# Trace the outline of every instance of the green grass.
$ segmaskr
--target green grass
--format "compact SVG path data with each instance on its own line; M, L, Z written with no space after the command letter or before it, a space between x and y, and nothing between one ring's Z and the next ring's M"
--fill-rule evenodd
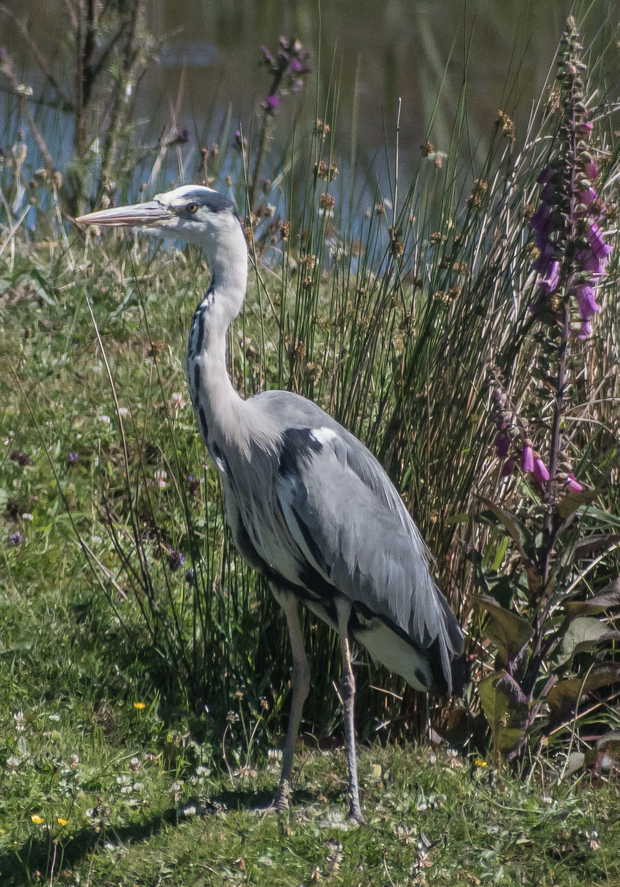
M296 760L294 807L289 817L253 813L269 802L278 779L278 761L269 749L281 747L289 700L290 657L284 620L266 586L236 555L225 531L220 483L196 430L182 367L193 310L208 285L209 272L196 249L160 249L143 236L80 234L62 219L53 185L8 162L0 174L4 196L0 264L0 878L7 884L310 884L320 879L344 885L620 884L620 805L616 769L561 779L569 729L554 734L524 782L516 772L494 770L483 760L488 739L472 685L461 703L431 702L433 722L441 733L452 719L461 727L459 756L402 743L424 731L426 704L360 653L356 666L364 827L346 829L346 765L340 742L337 641L324 625L303 616L314 683L304 714L304 746ZM413 182L401 185L395 214L380 195L342 223L356 188L339 173L334 181L319 178L320 163L332 164L336 112L323 111L333 136L303 120L278 167L284 172L268 198L283 215L258 222L246 305L228 340L233 383L245 396L271 387L289 388L314 399L368 444L391 473L436 556L438 578L467 630L475 681L493 669L493 651L468 596L476 584L466 551L478 545L487 563L508 574L512 564L494 531L472 527L479 496L502 494L507 505L524 495L519 481L502 482L491 453L487 395L489 365L511 372L514 396L525 398L541 356L536 336L524 336L535 286L526 206L537 198L536 178L550 149L555 123L543 101L519 149L495 131L484 166L461 167L468 131L465 83L444 165L423 156ZM594 335L577 354L583 373L571 434L581 479L598 491L600 506L617 512L618 311L613 289L619 276L615 251ZM601 697L575 732L573 749L584 750L619 719L612 697ZM240 155L230 166L223 146L211 183L246 206ZM617 145L606 135L610 156L604 200L617 207ZM37 227L16 227L9 205L21 192ZM618 573L614 553L592 573L592 592ZM327 189L336 201L334 217L319 211ZM240 173L232 187L219 174L230 168ZM283 240L279 221L291 224Z

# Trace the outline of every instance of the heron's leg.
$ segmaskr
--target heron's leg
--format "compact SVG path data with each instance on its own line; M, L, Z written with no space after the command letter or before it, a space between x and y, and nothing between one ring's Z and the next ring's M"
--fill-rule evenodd
M276 599L283 609L287 620L288 630L292 648L293 664L291 677L292 693L292 701L286 740L283 756L280 784L275 797L276 807L281 810L288 808L288 802L294 752L304 703L308 695L310 687L310 670L305 650L298 613L298 604L296 596L288 589L271 587Z
M343 674L341 688L344 710L345 734L347 749L350 784L350 817L358 822L363 822L363 816L360 803L357 764L354 714L355 694L355 680L351 660L348 626L351 610L351 603L343 598L337 598L336 603L338 618L338 627L340 635L343 666Z

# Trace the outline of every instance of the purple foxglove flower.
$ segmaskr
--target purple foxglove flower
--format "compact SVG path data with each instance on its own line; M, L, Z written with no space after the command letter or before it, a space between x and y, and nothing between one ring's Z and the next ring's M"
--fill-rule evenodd
M605 261L607 256L612 252L611 247L604 241L602 232L599 227L595 222L591 222L587 232L587 237L593 252L600 259Z
M506 461L502 467L501 474L502 477L507 477L512 473L514 469L516 464L514 459L511 458L506 460Z
M546 166L542 171L537 178L537 183L544 184L548 182L552 177L554 173L554 169L550 166Z
M263 54L264 58L264 63L274 65L274 59L268 48L264 45L260 45L260 50Z
M583 486L577 481L572 471L567 477L565 483L567 489L571 492L580 492L583 490Z
M587 162L584 169L585 174L588 179L593 180L598 176L598 168L594 162Z
M607 260L606 256L602 258L598 256L591 250L576 250L576 257L583 265L584 270L590 272L591 274L599 276L605 273L605 265Z
M556 186L554 183L548 182L540 192L540 199L548 204L554 196L556 190Z
M496 454L498 458L507 458L510 447L510 438L506 435L500 432L496 437L494 442L496 449Z
M593 200L597 199L598 195L594 188L590 187L585 191L579 191L578 193L580 201L587 206L589 206Z
M530 217L529 222L530 226L536 231L540 231L550 229L551 225L551 208L548 203L542 202L534 214Z
M596 303L594 287L588 285L584 285L576 288L575 293L579 306L581 317L583 321L589 321L594 314L600 310L600 306Z
M281 102L280 101L280 97L276 95L272 95L267 97L266 101L262 102L261 105L267 112L269 114L274 115L279 107Z
M586 340L591 333L592 329L591 324L588 322L583 322L580 329L578 336L579 340Z
M526 445L523 451L521 463L521 468L523 472L532 472L534 469L534 464L533 451L531 445Z
M551 267L555 258L555 251L553 245L547 241L542 248L540 255L536 262L534 263L533 268L545 277L550 273Z
M549 472L543 461L539 458L535 458L534 463L533 474L537 481L541 484L549 480Z
M550 271L547 278L538 282L541 292L547 295L554 292L558 287L560 276L560 262L554 259L551 263Z

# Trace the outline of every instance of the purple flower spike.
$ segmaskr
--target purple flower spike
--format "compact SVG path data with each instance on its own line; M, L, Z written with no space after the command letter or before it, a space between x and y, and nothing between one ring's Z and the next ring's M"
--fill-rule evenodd
M589 206L593 200L597 199L598 195L594 188L590 187L585 191L579 191L579 200L587 206Z
M594 162L588 162L585 166L585 174L588 179L593 180L598 176L598 168Z
M281 104L280 99L278 95L269 95L265 101L261 103L261 107L266 110L268 114L274 115Z
M583 486L576 480L574 475L571 471L566 480L566 485L567 489L571 492L580 492L583 490Z
M506 458L508 455L510 447L510 438L506 435L500 432L496 437L494 442L496 449L496 454L498 458Z
M544 463L540 458L535 458L534 463L533 474L537 481L541 484L549 480L550 475L548 470Z
M68 457L68 463L71 464L76 464L78 461L78 454L69 452Z
M511 458L506 461L502 467L501 474L502 477L506 477L510 475L514 470L516 464L514 459Z
M588 322L584 322L581 326L580 333L579 331L578 337L580 340L584 340L588 338L592 331L592 325Z
M597 303L595 297L595 292L593 287L588 285L584 285L576 288L575 294L578 301L581 317L583 321L589 321L593 315L599 311L600 307Z
M549 274L547 278L538 282L538 286L540 287L542 293L546 295L553 293L558 287L560 276L560 262L556 260L551 262Z
M578 131L583 134L587 134L592 132L594 127L592 123L588 122L582 122L577 126Z
M553 263L555 259L555 251L553 245L546 241L541 251L539 258L533 265L534 269L546 277L549 275Z
M551 209L548 203L543 202L529 220L530 226L536 231L548 231L551 227Z
M538 184L546 184L553 177L554 171L551 166L546 166L543 170L539 175L536 180Z
M275 64L274 59L268 48L264 45L260 45L260 50L263 54L264 58L264 63L272 65Z
M521 468L523 472L532 472L534 469L534 464L533 451L531 445L526 445L523 451L521 463Z
M597 257L603 261L606 261L607 256L612 252L611 247L605 243L602 233L598 225L592 221L587 232L587 237L593 252Z

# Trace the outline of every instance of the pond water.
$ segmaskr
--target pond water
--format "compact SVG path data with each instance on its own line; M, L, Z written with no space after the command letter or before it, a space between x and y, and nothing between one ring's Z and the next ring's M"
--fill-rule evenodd
M275 51L280 34L297 36L312 54L312 72L307 81L304 102L322 109L331 82L338 86L338 146L347 157L352 138L356 143L356 160L384 182L387 160L393 153L398 102L401 98L400 164L404 177L412 170L434 110L443 77L447 73L435 117L432 138L437 147L446 150L466 66L469 145L487 145L498 110L511 106L506 84L516 82L519 98L516 135L522 134L532 102L538 94L553 63L557 41L571 5L570 0L538 0L532 3L509 0L382 0L362 0L334 2L270 0L151 0L146 4L148 29L161 44L158 65L149 70L139 86L137 117L148 121L144 138L155 138L178 109L177 126L201 138L215 134L218 123L230 107L233 119L249 130L254 109L264 96L270 78L259 65L261 43ZM12 9L28 22L30 36L66 81L62 47L69 29L65 0L9 0ZM31 86L36 98L43 81L16 26L4 16L0 41L15 59L23 82ZM597 0L591 19L592 32L615 4ZM70 125L60 128L63 157L71 155ZM290 97L279 111L290 127L296 97Z

